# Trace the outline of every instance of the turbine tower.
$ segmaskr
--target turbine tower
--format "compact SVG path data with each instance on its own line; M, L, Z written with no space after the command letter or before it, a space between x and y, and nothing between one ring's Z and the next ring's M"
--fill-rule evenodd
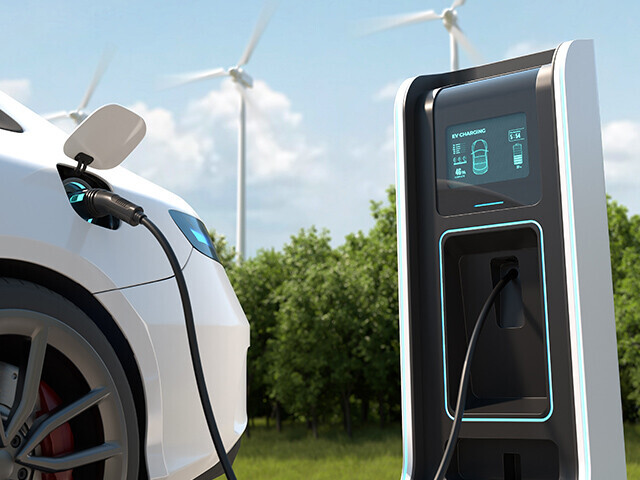
M479 63L483 62L482 56L476 49L460 29L458 23L458 15L456 9L464 4L466 0L454 0L451 6L445 9L439 14L433 10L385 17L369 20L364 26L365 33L369 34L389 29L411 24L435 20L441 20L450 37L450 66L452 71L459 70L458 44L470 55L473 60Z
M44 118L50 121L53 121L64 118L69 118L73 120L77 126L79 124L89 115L85 110L97 86L101 80L107 68L113 57L114 50L108 49L103 54L94 74L93 78L86 91L85 94L80 103L74 110L68 111L61 111L43 115Z
M246 109L245 89L253 87L253 79L242 67L247 64L275 9L275 4L270 3L265 6L255 27L251 37L241 57L236 65L228 68L220 68L171 76L170 86L174 87L211 78L229 76L237 84L240 95L240 104L238 130L237 201L237 216L236 247L237 259L243 260L245 252L245 181L246 147L245 133L246 123L245 119Z

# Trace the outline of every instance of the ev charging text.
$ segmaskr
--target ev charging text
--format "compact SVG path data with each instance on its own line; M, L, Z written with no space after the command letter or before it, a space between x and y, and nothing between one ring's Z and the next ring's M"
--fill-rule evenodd
M486 128L481 128L483 129L478 129L466 131L458 133L453 133L451 137L453 139L470 136L482 134L486 134Z

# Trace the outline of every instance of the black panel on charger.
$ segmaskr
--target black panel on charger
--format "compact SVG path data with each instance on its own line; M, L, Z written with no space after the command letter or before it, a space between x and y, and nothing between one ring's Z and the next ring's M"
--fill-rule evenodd
M462 363L479 309L499 277L511 268L518 268L518 280L502 293L483 329L471 368L471 383L462 427L446 479L492 478L553 480L579 478L564 257L554 110L551 64L554 52L550 51L486 66L415 78L407 91L402 115L406 220L408 326L411 404L411 443L411 480L433 479L445 447L451 425ZM466 156L467 172L455 179L459 156Z

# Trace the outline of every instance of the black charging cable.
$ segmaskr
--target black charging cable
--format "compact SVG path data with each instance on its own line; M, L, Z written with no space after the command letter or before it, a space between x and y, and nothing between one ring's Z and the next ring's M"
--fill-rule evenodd
M462 423L471 371L471 364L480 333L487 317L497 297L507 284L518 277L518 272L514 267L498 282L485 302L477 320L469 342L463 366L456 405L454 420L450 432L449 438L438 469L433 480L444 480L446 472L451 461Z
M133 226L142 225L148 229L160 244L170 263L177 283L182 303L192 363L201 402L211 437L224 472L228 480L237 480L234 473L219 432L207 389L198 344L191 303L186 282L178 260L169 242L160 230L144 213L143 208L127 200L112 192L101 189L91 189L77 194L74 209L85 207L87 218L99 218L104 216L111 215Z

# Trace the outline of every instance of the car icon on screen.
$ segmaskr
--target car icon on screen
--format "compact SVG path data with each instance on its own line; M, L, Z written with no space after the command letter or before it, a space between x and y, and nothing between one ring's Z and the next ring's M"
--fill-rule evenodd
M472 159L473 173L477 175L481 175L485 174L488 170L488 146L487 142L483 139L479 139L474 141L472 145Z

